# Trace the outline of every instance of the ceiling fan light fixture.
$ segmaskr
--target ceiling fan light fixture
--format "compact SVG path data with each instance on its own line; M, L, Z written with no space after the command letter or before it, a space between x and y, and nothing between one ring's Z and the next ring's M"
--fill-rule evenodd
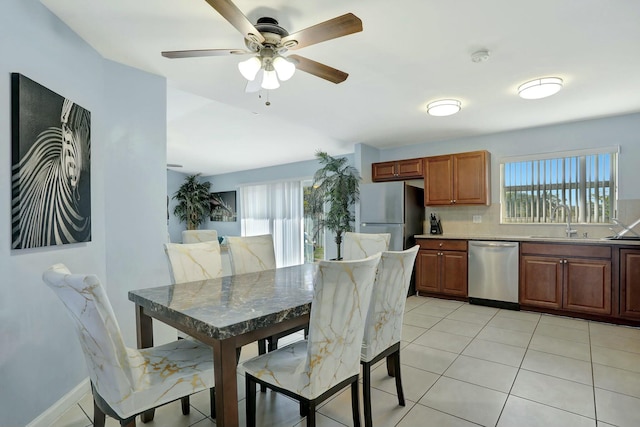
M546 77L529 81L519 86L518 89L519 96L524 99L541 99L552 95L560 91L563 86L563 79L556 77Z
M277 56L273 61L273 67L277 73L277 77L282 81L286 81L290 79L294 75L296 68L294 64L285 58L281 56Z
M259 57L255 56L239 63L238 64L238 69L245 79L252 81L255 79L256 75L262 66L262 63Z
M275 70L271 69L265 69L263 78L261 86L264 89L270 90L279 88L280 85L278 79L277 75ZM268 67L271 68L273 67Z
M429 103L427 106L427 113L432 116L447 116L455 114L460 111L461 107L461 103L459 100L451 99L444 99Z

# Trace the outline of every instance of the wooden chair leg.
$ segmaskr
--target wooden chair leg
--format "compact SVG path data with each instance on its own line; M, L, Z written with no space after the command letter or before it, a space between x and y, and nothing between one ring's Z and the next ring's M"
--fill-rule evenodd
M266 343L266 339L262 339L258 340L258 347L259 355L265 354L267 352ZM264 385L260 385L260 390L263 394L264 393L266 392L266 388Z
M121 420L120 423L121 427L135 427L136 425L135 417L133 417L126 420Z
M266 341L265 339L261 339L259 340L258 341L258 347L259 355L265 354L267 352L266 347Z
M94 399L94 416L93 423L94 427L105 427L106 416L104 412L100 409Z
M255 427L256 423L256 383L251 379L249 375L245 375L246 393L246 406L245 410L246 414L246 419L247 427Z
M360 427L361 425L360 419L359 402L358 380L356 379L351 385L352 411L354 427Z
M215 395L215 387L211 387L213 388L210 388L210 402L211 414L211 418L214 419L216 418L216 414Z
M307 419L306 426L309 427L315 427L316 425L316 403L315 401L311 401L308 406L304 406L307 407L307 416L306 414Z
M400 356L400 350L399 350L393 354L395 379L397 392L399 404L401 406L405 406L405 401L404 397L401 377Z
M272 336L268 338L268 351L271 352L277 349L278 347L278 339Z
M185 396L180 399L181 401L182 411L183 415L188 415L190 412L190 405L189 396Z
M143 423L147 423L148 422L153 421L155 414L155 408L146 411L141 414L141 420Z
M308 404L301 402L299 404L299 412L301 417L305 417L309 415L309 408Z
M371 379L370 364L366 362L362 364L363 372L363 393L364 409L365 427L372 427L373 423L372 422L371 392Z
M394 367L393 355L388 355L390 356L386 357L386 364L387 368L388 376L393 377L395 376Z

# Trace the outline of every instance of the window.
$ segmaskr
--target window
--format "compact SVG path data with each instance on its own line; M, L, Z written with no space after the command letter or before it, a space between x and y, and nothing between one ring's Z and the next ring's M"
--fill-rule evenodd
M616 212L617 192L617 169L618 147L610 147L594 150L583 150L503 159L500 164L501 196L501 223L558 223L566 221L566 209L557 209L558 204L564 204L569 207L571 214L570 221L576 223L610 223Z
M303 243L304 245L302 186L300 181L288 181L242 186L240 190L241 210L241 235L246 236L268 234L272 234L273 238L277 267L283 267L303 263Z

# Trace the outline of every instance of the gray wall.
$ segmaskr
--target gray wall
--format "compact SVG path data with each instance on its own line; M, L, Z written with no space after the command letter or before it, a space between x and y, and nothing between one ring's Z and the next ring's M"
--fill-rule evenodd
M164 79L106 60L56 18L38 0L5 0L0 18L0 159L0 273L0 426L23 426L38 416L87 377L85 363L74 331L62 304L41 280L42 271L55 262L64 262L73 271L97 274L106 286L128 346L135 346L134 307L127 299L127 290L168 282L168 272L161 245L166 239L166 107L166 84ZM92 219L92 242L23 250L10 250L11 147L10 72L19 72L90 110L92 115L91 163Z
M454 153L487 149L491 152L492 160L491 192L492 196L492 203L499 203L500 196L499 187L499 160L503 157L587 148L604 147L619 145L621 149L619 159L619 199L640 199L640 188L637 184L640 173L638 166L640 162L640 114L625 115L528 129L475 137L463 138L433 143L415 145L380 151L380 161Z
M619 169L619 200L640 200L640 188L637 184L640 173L637 166L640 162L640 145L637 140L640 133L640 114L624 115L507 132L489 135L426 143L387 149L379 149L362 144L356 144L353 155L347 156L360 172L364 182L369 182L371 178L371 163L375 162L488 149L492 156L491 196L493 205L500 202L499 180L499 162L502 157L597 147L620 146ZM212 191L226 191L237 189L239 185L246 183L270 181L311 175L320 166L314 161L303 162L241 172L207 177L212 183ZM240 223L207 222L203 227L218 229L221 235L240 235ZM639 216L640 212L631 212L627 210L628 220L632 221ZM325 244L329 251L336 245L330 240ZM455 207L456 212L460 213L465 207ZM359 218L359 209L356 205L356 217Z

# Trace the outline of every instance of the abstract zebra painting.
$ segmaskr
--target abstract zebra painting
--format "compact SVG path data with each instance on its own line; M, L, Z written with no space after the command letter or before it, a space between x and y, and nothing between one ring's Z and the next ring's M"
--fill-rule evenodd
M91 115L89 111L22 75L17 73L11 73L12 107L12 249L20 249L91 241L90 157Z

